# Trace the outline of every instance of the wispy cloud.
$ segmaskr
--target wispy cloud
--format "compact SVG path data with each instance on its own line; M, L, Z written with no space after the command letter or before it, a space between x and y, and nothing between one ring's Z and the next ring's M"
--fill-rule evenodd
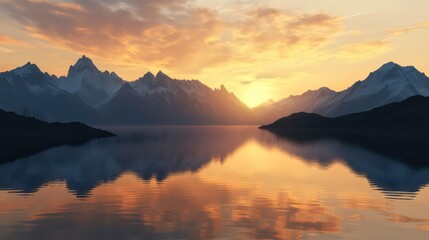
M10 49L3 47L0 46L0 52L12 53L13 51Z
M241 83L239 84L245 85L249 85L255 82L254 80L242 80L237 82Z
M342 58L359 61L376 57L388 52L391 50L390 44L389 40L385 39L386 40L367 41L369 42L347 44L341 47L340 52L339 50L338 55Z
M24 46L28 47L29 46L28 43L24 42L24 41L13 38L7 35L1 35L0 33L0 44L4 45L13 46Z
M420 22L422 23L418 23L412 26L401 28L396 28L389 31L390 34L397 36L397 35L401 35L406 33L418 31L425 30L429 29L429 22Z
M362 11L364 12L360 12L349 15L342 17L340 18L343 19L348 19L361 16L367 15L371 13L370 11Z

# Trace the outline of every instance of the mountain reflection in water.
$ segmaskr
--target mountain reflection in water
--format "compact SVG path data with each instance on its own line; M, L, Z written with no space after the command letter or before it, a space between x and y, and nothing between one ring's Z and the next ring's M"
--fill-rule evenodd
M89 144L79 147L66 146L53 149L30 158L0 165L0 188L17 190L27 193L35 192L40 187L51 181L66 181L68 188L79 196L84 197L95 187L101 183L115 180L122 174L126 172L133 172L145 181L154 178L160 182L171 174L189 171L194 172L213 160L222 161L237 148L252 136L253 129L228 127L202 127L197 130L192 127L141 127L137 133L133 127L117 127L113 129L123 134L119 138L103 139L94 141Z
M429 226L428 206L429 192L425 187L429 182L429 168L422 166L417 167L378 152L336 140L319 139L300 141L251 127L191 127L117 127L108 129L119 134L118 138L91 142L82 146L67 146L51 149L32 157L18 160L0 165L0 239L134 239L138 238L161 239L342 239L352 235L368 239L401 239L413 235L412 239L423 239ZM388 231L392 225L397 228ZM386 231L381 236L378 231Z
M429 183L429 155L426 151L421 152L419 158L428 160L426 164L420 163L416 165L416 161L412 158L420 153L409 149L405 149L397 159L390 149L396 148L399 153L401 146L396 138L390 142L383 138L378 141L375 139L368 140L372 150L365 148L362 143L364 140L357 142L356 139L352 139L353 144L344 141L344 139L326 139L307 136L305 138L270 132L266 132L261 139L261 144L271 147L275 147L300 157L303 161L314 162L321 166L328 166L337 161L343 162L352 170L359 175L365 176L372 185L377 189L382 191L387 195L391 197L402 197L406 198L411 197L423 187ZM419 145L423 144L413 142L408 139L403 142L406 146ZM385 146L391 144L393 145L388 147Z

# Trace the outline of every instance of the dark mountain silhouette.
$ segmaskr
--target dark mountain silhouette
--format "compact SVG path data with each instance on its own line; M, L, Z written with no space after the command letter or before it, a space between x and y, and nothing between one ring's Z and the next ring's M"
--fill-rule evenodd
M279 120L272 124L260 127L297 139L317 139L330 137L339 139L356 144L364 146L367 148L383 152L409 163L423 165L429 164L429 152L427 145L429 142L429 111L429 97L415 96L401 102L393 103L365 112L352 114L334 118L324 117L316 114L304 113L297 113Z
M0 144L1 148L0 155L0 162L3 162L31 155L52 147L67 144L80 144L95 138L101 138L115 136L112 133L105 131L92 128L80 123L48 123L29 117L23 117L11 112L6 112L0 109Z
M403 67L393 62L389 62L370 74L365 80L357 82L343 91L336 92L327 88L321 88L318 90L310 91L298 96L291 96L287 98L271 104L261 106L253 109L258 118L266 122L272 122L281 117L300 112L316 113L323 116L334 117L365 111L391 103L402 101L412 96L420 95L423 96L429 96L429 78L423 73L418 71L415 67L411 66Z

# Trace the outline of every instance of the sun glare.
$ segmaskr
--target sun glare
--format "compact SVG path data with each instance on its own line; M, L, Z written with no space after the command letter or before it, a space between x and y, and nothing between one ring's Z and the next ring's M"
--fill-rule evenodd
M253 86L245 90L244 90L242 95L238 96L248 107L252 108L258 106L266 101L270 99L270 97L269 90L265 87L260 86L256 84L253 88Z

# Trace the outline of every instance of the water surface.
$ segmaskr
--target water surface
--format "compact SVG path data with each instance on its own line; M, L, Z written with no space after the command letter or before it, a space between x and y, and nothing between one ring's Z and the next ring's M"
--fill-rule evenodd
M93 141L81 146L67 146L55 148L33 156L0 165L0 239L216 239L429 239L429 168L422 166L413 166L390 155L331 139L320 139L312 141L296 141L252 127L113 127L108 129L120 135L116 138Z

